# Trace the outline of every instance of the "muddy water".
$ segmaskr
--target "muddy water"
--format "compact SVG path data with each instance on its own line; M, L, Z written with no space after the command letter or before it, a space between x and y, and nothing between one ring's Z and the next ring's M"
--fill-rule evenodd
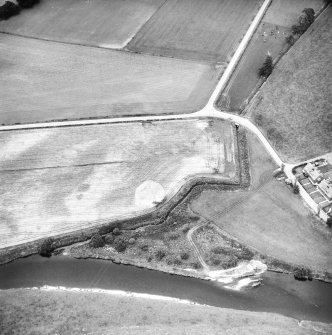
M315 281L309 282L302 282L296 281L289 275L266 272L263 277L263 286L238 292L228 290L220 287L217 283L179 276L128 266L114 264L108 261L98 260L80 260L59 256L48 259L37 256L33 256L0 266L0 289L43 286L44 285L89 288L96 288L120 290L161 295L185 299L204 304L222 307L258 311L273 312L301 319L332 323L332 284Z

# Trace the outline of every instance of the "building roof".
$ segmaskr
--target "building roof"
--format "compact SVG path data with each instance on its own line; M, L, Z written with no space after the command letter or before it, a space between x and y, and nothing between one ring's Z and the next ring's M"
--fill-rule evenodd
M324 178L323 177L321 173L315 165L311 163L308 163L304 168L303 170L307 173L312 180L315 181L320 178Z
M325 179L329 179L329 177L332 181L332 170L329 171L324 173L324 175Z
M325 179L323 179L319 184L318 186L321 191L325 194L328 199L332 199L332 184Z

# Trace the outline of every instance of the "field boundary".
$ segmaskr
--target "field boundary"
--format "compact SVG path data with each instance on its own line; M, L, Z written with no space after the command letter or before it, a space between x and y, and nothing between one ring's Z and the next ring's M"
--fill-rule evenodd
M47 42L64 45L69 45L82 47L89 48L99 49L103 50L107 50L111 52L116 52L129 54L134 55L139 55L143 56L145 55L151 57L159 58L174 59L181 60L185 62L189 62L198 64L202 64L206 65L207 63L206 61L200 60L187 59L172 57L161 55L162 56L151 54L147 54L131 51L124 48L110 48L103 46L96 45L90 44L78 43L62 41L53 39L49 39L40 37L36 37L22 34L0 31L0 34L12 36L21 38ZM52 121L47 121L50 122L54 122Z
M168 1L169 0L164 0L164 1L155 11L150 17L138 30L135 34L136 35L133 35L122 49L128 52L137 53L139 52L132 51L129 49L127 47L139 32L146 26L159 11ZM164 56L159 56L155 55L158 57L162 57ZM165 57L167 57L166 55ZM170 58L169 56L168 58Z

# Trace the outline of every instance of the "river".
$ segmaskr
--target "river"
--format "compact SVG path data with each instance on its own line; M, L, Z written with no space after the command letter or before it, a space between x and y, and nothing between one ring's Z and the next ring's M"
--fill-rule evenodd
M263 285L258 287L238 292L222 288L218 283L164 273L135 267L115 264L109 261L99 260L82 260L61 256L55 256L51 258L43 258L39 256L30 256L30 257L22 259L0 266L0 289L32 287L39 287L44 285L86 288L98 288L112 290L119 290L167 296L190 300L198 303L227 308L278 313L298 319L332 323L332 284L317 281L307 282L294 281L293 276L283 274L268 272L263 275Z

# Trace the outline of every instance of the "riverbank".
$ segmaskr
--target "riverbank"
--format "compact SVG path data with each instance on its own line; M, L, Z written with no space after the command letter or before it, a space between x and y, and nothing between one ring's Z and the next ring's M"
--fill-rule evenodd
M225 284L232 284L234 288L240 278L250 277L254 280L248 282L248 285L257 285L260 274L267 270L282 273L293 274L299 280L315 279L332 283L332 274L326 271L321 271L308 267L303 264L296 264L279 260L262 253L242 243L219 227L203 218L192 213L189 204L196 195L192 193L191 197L182 202L168 217L164 222L158 225L143 226L133 230L120 230L116 229L112 232L99 237L101 245L96 246L91 241L71 245L57 252L67 256L82 259L99 259L110 260L116 263L154 270L190 277L221 282Z
M229 309L189 303L185 301L170 299L163 297L152 299L146 296L131 294L114 294L110 291L76 290L57 289L47 290L13 289L0 292L1 302L0 310L2 317L0 328L1 334L52 334L56 333L67 334L89 334L98 332L104 334L200 334L205 333L212 334L216 333L267 334L312 334L317 332L328 334L331 330L331 324L317 322L303 321L273 313L253 312L233 309Z
M309 280L317 280L332 284L332 273L314 271L294 264L286 263L264 255L254 254L253 261L259 264L254 271L249 260L241 260L237 263L241 265L242 270L234 272L232 276L223 276L224 273L227 273L233 269L237 270L237 267L225 269L219 267L219 272L220 276L218 276L218 267L213 267L207 270L201 267L197 269L196 262L194 267L190 264L179 264L176 266L167 265L166 261L139 257L129 257L124 253L118 253L110 247L93 249L89 247L87 243L80 244L65 248L61 252L61 254L78 259L99 259L112 261L113 263L133 266L162 272L170 274L177 275L205 280L219 281L220 283L229 284L233 283L233 287L228 288L236 287L237 281L242 278L251 277L253 282L248 282L248 286L254 286L258 284L259 276L262 272L262 267L266 266L266 271L288 274L294 275L299 269L304 269L310 272ZM304 281L309 278L303 278Z
M65 248L62 255L80 259L96 259L109 260L116 264L128 265L140 268L163 272L168 274L194 278L204 280L215 281L223 285L223 287L234 290L240 290L245 287L253 287L259 285L261 280L260 276L268 269L265 264L258 260L242 261L236 266L231 268L225 269L220 268L216 271L216 267L212 268L202 268L201 266L197 266L198 263L186 264L181 263L176 266L172 266L161 260L152 259L140 257L132 258L125 254L116 253L112 248L107 247L106 249L98 248L99 250L91 248L86 244Z
M302 264L296 264L288 263L260 253L256 250L247 247L219 228L189 211L188 204L196 194L200 194L200 187L196 187L191 194L182 201L167 217L162 223L140 226L130 229L124 229L101 235L106 243L103 247L91 247L90 242L91 235L76 233L60 240L66 246L64 247L56 240L54 244L58 247L54 250L54 254L61 254L79 259L100 259L109 260L115 263L122 264L184 276L208 280L217 280L209 272L224 270L248 263L251 260L256 260L266 265L268 271L292 274L299 270L304 269L315 279L332 283L332 274L328 272L313 270L306 267ZM205 261L209 267L208 271L201 265L193 248L187 239L187 234L190 228L204 224L193 237L201 252ZM250 277L254 279L248 285L256 285L256 273L250 269L241 275L237 275L230 279L223 279L224 284L232 284L236 289L239 278ZM21 254L19 248L15 250L17 258L28 256L31 250L27 249ZM219 188L234 187L229 185L214 185ZM115 250L124 242L124 249L119 251ZM39 244L32 245L35 254ZM3 257L2 261L10 261L10 257ZM94 233L101 232L101 228Z
M88 241L71 245L56 252L71 257L79 259L99 259L110 260L115 263L134 266L179 275L207 280L217 281L227 284L233 284L234 288L240 278L250 277L254 280L247 285L256 285L260 274L266 270L283 273L293 274L299 279L315 279L332 283L332 273L311 269L302 264L294 264L290 262L285 262L261 253L256 250L245 245L212 223L198 216L193 215L188 204L193 199L188 199L180 205L172 213L162 224L140 227L134 230L116 230L100 237L102 245L97 246Z

